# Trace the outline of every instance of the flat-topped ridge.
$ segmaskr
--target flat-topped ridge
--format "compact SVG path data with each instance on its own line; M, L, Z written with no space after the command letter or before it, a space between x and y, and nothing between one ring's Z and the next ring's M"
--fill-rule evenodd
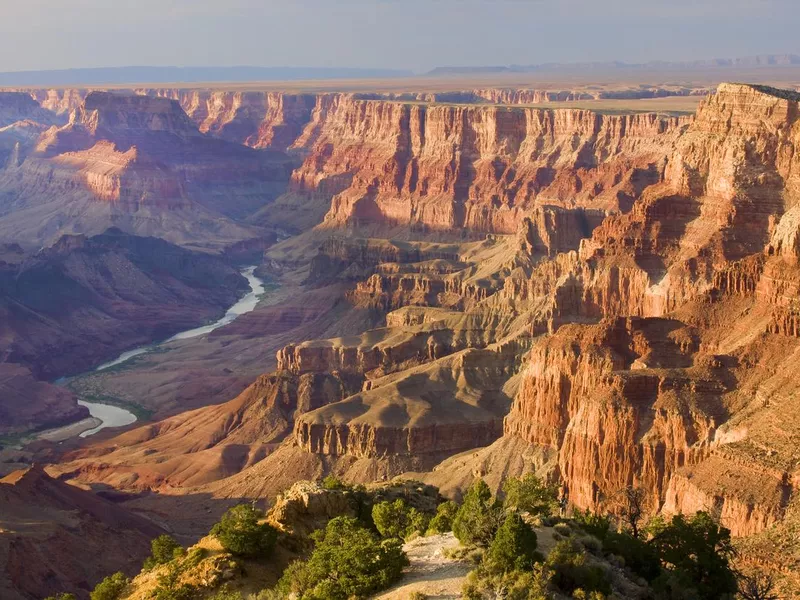
M717 93L741 93L744 91L754 91L763 94L790 101L800 102L800 92L792 90L777 88L765 85L741 83L727 83L722 83L718 86Z

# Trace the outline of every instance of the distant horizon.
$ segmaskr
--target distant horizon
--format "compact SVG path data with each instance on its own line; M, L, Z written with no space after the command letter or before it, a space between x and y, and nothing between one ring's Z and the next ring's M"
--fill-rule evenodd
M690 60L796 52L800 17L795 0L573 0L339 0L229 0L225 4L210 0L139 0L135 3L86 0L56 3L51 0L27 0L0 7L0 72L52 71L79 68L110 68L134 65L195 65L218 67L233 65L262 65L266 67L312 65L316 68L388 69L425 73L438 66L469 66L604 62L646 63L656 60L682 62Z
M407 73L417 76L429 74L442 69L488 69L543 68L567 66L586 66L595 65L602 66L637 67L655 65L688 65L704 63L709 67L724 68L739 65L733 64L722 64L714 65L710 63L726 61L738 61L763 58L791 58L791 63L780 63L753 65L747 66L800 66L800 48L794 51L782 52L762 52L754 54L729 56L701 56L684 59L674 59L665 57L642 61L634 61L622 58L606 60L585 61L573 60L537 62L454 64L441 63L424 70L409 68L386 66L368 66L348 65L328 66L320 64L280 64L270 65L250 63L213 64L191 63L184 64L172 63L159 64L149 63L87 66L83 65L55 68L15 69L0 70L0 74L110 70L119 69L250 69L269 70L376 71Z
M676 70L691 71L719 71L742 69L800 69L800 54L790 53L769 54L763 53L749 56L702 58L678 61L659 59L643 62L629 62L620 60L587 62L557 62L534 64L485 65L441 65L424 72L415 72L409 69L354 67L234 65L226 66L194 65L132 65L97 67L73 67L61 69L37 69L0 72L0 86L57 85L113 85L147 83L205 83L238 82L242 83L352 79L410 78L493 75L579 73L587 74L593 71L642 71L649 69L653 72Z

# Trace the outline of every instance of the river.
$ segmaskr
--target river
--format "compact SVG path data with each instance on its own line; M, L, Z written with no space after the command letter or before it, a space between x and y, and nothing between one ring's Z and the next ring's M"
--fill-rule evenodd
M211 324L181 332L164 341L157 344L145 346L125 352L115 359L100 365L94 371L99 372L124 363L133 358L153 351L160 345L174 341L190 339L207 334L234 321L238 317L254 310L260 297L264 292L264 282L254 275L255 266L251 266L242 270L242 275L246 277L250 286L250 291L232 306L223 317ZM133 413L123 408L106 404L88 402L80 399L79 404L87 407L92 417L100 421L99 425L80 434L81 438L95 434L106 427L118 427L132 424L138 419Z

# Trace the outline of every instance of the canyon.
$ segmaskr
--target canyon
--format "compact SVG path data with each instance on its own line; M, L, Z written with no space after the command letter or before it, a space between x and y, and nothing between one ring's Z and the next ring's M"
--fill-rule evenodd
M64 236L52 246L31 254L16 245L5 245L0 267L0 354L3 358L2 415L0 434L8 434L61 425L89 414L68 391L48 383L63 376L77 374L130 347L166 337L188 326L201 324L227 308L247 287L246 280L233 268L215 257L191 252L158 239L132 236L110 228L103 234L90 237L83 235Z
M391 93L143 89L128 91L41 90L11 93L7 119L47 119L26 139L18 120L0 133L9 160L0 174L0 232L10 232L2 253L2 389L0 434L81 419L75 395L99 394L145 408L150 421L57 448L44 443L24 449L24 460L45 460L56 484L113 495L121 510L161 521L188 539L203 534L232 499L269 499L298 480L334 475L359 484L397 477L420 479L457 498L477 475L499 490L505 478L531 472L563 486L573 507L614 513L620 491L631 485L643 489L649 514L712 510L737 539L741 561L781 573L787 594L795 590L800 554L791 544L767 551L796 528L800 471L796 361L800 346L800 93L758 84L723 83L713 90L673 90L699 100L696 114L610 113L571 106L578 98L552 91L496 89ZM84 370L107 357L217 316L246 289L234 263L256 256L259 276L274 284L251 313L197 339L181 341L108 372L88 374L67 391L47 381ZM38 404L15 408L34 389Z

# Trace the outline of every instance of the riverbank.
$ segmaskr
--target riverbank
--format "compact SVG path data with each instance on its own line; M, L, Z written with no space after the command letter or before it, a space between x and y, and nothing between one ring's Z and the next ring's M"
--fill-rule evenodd
M265 282L254 275L256 266L250 266L240 271L248 281L251 290L227 310L224 316L212 323L176 334L166 340L127 351L115 359L102 364L86 374L60 379L57 384L69 387L71 382L87 375L119 368L135 358L155 352L169 352L165 344L200 337L231 323L237 318L254 310L265 290ZM106 428L128 426L138 421L140 417L136 412L116 403L94 402L82 396L78 403L88 408L91 417L70 425L43 432L37 435L37 439L45 439L51 441L62 441L76 436L85 437L93 435Z

